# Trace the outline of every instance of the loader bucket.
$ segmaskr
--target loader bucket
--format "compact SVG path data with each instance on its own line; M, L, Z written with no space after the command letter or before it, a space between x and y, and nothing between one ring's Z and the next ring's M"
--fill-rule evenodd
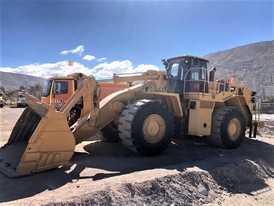
M75 139L68 126L66 117L63 113L56 111L52 106L40 102L40 100L27 94L26 97L28 106L22 114L15 125L7 143L0 149L0 170L6 175L10 177L15 177L43 171L61 166L67 163L71 158L74 152L75 146Z

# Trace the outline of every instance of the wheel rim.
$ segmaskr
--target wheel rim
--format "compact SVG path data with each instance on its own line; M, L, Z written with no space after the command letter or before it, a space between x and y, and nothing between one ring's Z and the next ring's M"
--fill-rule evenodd
M239 138L239 136L241 132L241 122L238 120L240 119L234 118L232 119L231 119L228 125L227 132L228 130L228 135L231 140L237 140L235 139Z
M151 114L153 115L150 115L144 120L142 130L144 139L148 142L152 144L159 143L164 136L166 131L166 125L164 120L160 115L156 114Z

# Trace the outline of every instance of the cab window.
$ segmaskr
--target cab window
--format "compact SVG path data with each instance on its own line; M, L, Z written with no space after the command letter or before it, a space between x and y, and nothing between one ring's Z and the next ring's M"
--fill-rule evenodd
M54 87L53 88L54 94L67 94L68 92L68 82L55 81L54 83Z
M193 69L191 72L191 80L199 80L199 70Z
M49 96L52 82L52 80L46 80L44 84L43 92L42 93L42 97L46 97Z
M206 72L207 70L203 68L201 71L201 79L204 80L206 79Z
M174 63L171 68L171 74L173 78L176 78L178 75L179 64L178 63Z

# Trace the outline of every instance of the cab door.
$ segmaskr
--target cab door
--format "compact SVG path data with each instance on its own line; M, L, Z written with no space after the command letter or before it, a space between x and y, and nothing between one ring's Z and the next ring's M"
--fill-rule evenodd
M74 92L74 80L53 80L52 87L51 100L50 104L58 110L62 107L73 94Z
M173 61L169 63L168 76L168 92L175 93L179 93L177 94L183 95L184 91L184 71L183 67L180 62L181 61Z

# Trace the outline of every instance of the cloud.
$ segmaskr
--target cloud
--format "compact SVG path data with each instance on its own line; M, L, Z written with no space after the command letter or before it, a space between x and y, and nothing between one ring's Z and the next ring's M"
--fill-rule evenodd
M85 50L84 45L80 45L78 46L74 49L70 50L65 50L60 52L60 54L64 55L69 54L69 53L82 55L82 54L84 51Z
M46 78L54 76L63 76L76 72L81 72L90 75L94 72L96 72L96 70L90 69L79 63L75 62L74 61L73 66L68 66L68 62L66 61L62 61L60 62L53 63L37 64L33 64L20 66L15 68L5 67L0 67L0 71L6 72L17 73L18 73L45 78Z
M95 56L89 55L85 55L83 58L83 60L91 61L95 59Z
M127 60L122 61L104 62L99 64L93 68L88 68L81 64L77 62L73 62L73 66L68 66L68 61L62 61L54 63L36 64L25 65L14 68L6 67L0 67L0 71L6 72L17 73L40 77L44 78L48 78L54 76L65 76L65 75L77 72L81 72L88 75L93 75L97 80L104 79L111 79L114 73L128 73L143 72L149 70L159 70L158 66L153 65L149 65L143 64L134 67L131 61Z
M140 64L142 65L138 65L134 70L134 72L143 72L149 70L155 70L159 71L160 69L160 68L154 65Z
M104 57L102 58L97 59L98 62L102 62L108 59Z
M97 70L97 71L95 75L94 76L99 79L111 78L114 72L115 73L119 73L128 72L134 69L133 68L131 61L127 60L123 60L125 61L114 61L110 63L105 62L98 65L93 68Z
M110 63L105 62L98 65L93 68L97 70L96 71L93 75L94 75L96 79L107 79L112 78L114 72L115 73L130 73L143 72L149 70L160 70L157 66L153 65L147 65L143 64L139 65L136 67L133 66L132 62L128 60L123 60L125 61L114 61Z

